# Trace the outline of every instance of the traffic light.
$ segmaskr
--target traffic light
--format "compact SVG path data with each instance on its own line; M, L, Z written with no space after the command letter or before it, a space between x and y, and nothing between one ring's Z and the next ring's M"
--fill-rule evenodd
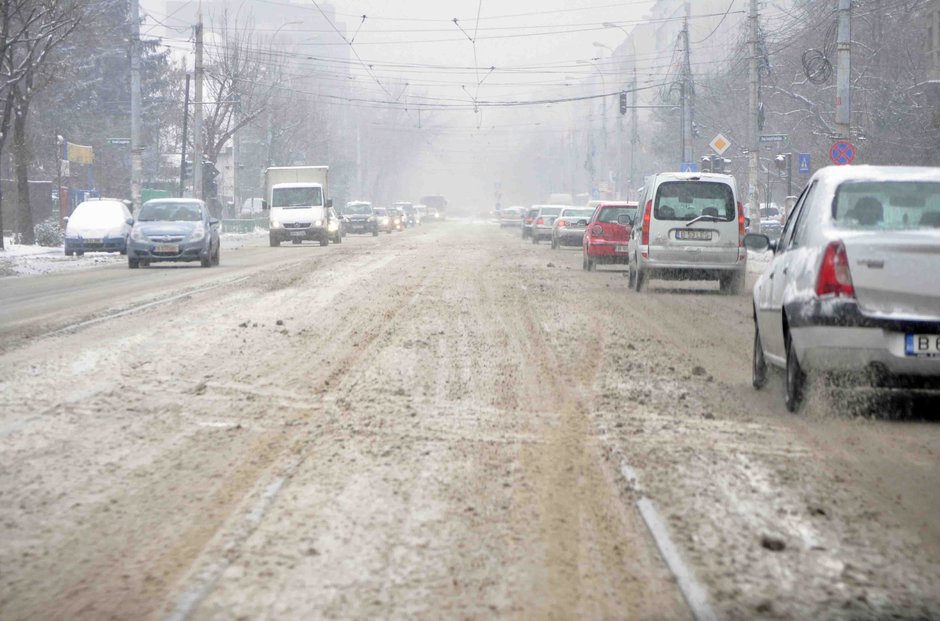
M627 110L627 93L622 91L619 96L619 107L621 115L625 114Z
M717 155L701 156L700 172L708 172L730 174L731 172L732 161L730 159L721 157Z
M219 172L212 162L208 161L203 161L203 168L202 178L203 190L203 198L206 199L217 196L218 191L216 179L219 174Z
M712 172L712 156L703 156L701 159L700 172Z
M193 165L192 161L182 161L182 174L184 179L192 178L193 172Z

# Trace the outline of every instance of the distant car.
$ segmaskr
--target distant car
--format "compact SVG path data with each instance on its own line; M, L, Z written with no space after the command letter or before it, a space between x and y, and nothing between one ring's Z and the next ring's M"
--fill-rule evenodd
M377 222L378 231L383 231L389 234L394 230L393 222L389 210L385 208L378 207L372 209Z
M343 210L342 219L347 233L370 233L374 236L378 236L378 223L374 214L373 208L371 203L366 201L354 201L346 204Z
M132 216L126 205L122 201L115 199L92 199L79 204L67 219L64 240L64 252L66 256L76 255L81 256L86 252L113 252L126 253L127 239L132 227L127 222Z
M761 234L749 234L744 241L752 250L772 249L775 256L753 288L754 337L752 379L755 389L766 385L768 364L785 370L785 405L795 412L802 402L808 376L837 374L879 388L940 388L940 168L847 166L823 168L813 176L791 212L778 243Z
M328 207L328 215L327 232L329 241L331 241L336 244L342 243L342 239L346 234L346 223L342 217L341 218L333 207Z
M412 227L417 225L416 215L413 203L405 201L400 201L393 204L402 211L403 217L403 226L406 228L410 226Z
M400 232L405 228L405 220L403 211L397 207L393 206L388 208L392 230Z
M638 202L601 202L586 228L582 244L583 268L589 272L597 265L606 264L618 264L627 265L629 261L628 242L633 229L638 209Z
M780 209L773 204L768 206L761 206L759 211L760 215L760 228L759 232L767 236L773 240L778 239L781 233L783 226L783 215Z
M127 247L128 267L133 269L156 262L184 262L199 261L204 268L220 263L220 246L219 221L210 215L203 201L197 199L175 198L148 200L142 207L131 229Z
M534 224L539 208L534 206L525 211L521 218L521 228L522 226L521 234L523 240L531 237Z
M527 208L518 206L503 208L499 213L499 223L500 227L519 227L522 223L522 217Z
M422 204L414 204L415 216L415 221L417 225L420 225L428 222L428 210L426 206Z
M569 207L563 209L558 217L554 220L552 229L551 242L552 249L557 249L560 245L578 246L582 244L584 233L587 225L594 212L592 208L583 208Z
M552 226L555 219L566 206L556 205L543 205L538 207L538 211L533 222L531 235L532 243L536 244L543 240L550 240L552 236Z
M685 173L669 172L650 177L645 194L645 203L640 219L632 231L628 246L630 284L638 291L642 291L650 279L683 280L718 280L722 293L737 294L742 293L746 269L747 252L744 247L745 223L743 208L738 198L735 179L731 175L712 173Z

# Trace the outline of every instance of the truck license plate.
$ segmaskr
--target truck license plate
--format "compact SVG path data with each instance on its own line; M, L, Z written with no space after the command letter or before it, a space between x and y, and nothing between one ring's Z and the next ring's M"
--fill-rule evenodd
M676 230L676 240L709 241L712 239L712 231L704 230Z
M178 244L162 244L160 245L156 245L154 249L154 253L160 253L175 254L179 252Z
M940 357L940 335L934 334L906 334L906 355L914 357L928 357L926 358Z

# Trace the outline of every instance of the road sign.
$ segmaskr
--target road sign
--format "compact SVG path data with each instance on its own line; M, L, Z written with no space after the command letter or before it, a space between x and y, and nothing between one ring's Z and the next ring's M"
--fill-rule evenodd
M833 164L840 165L849 165L854 161L856 153L854 145L847 141L841 140L834 143L830 149L830 158Z
M785 142L788 138L788 134L765 134L761 135L759 139L761 143L781 142Z
M730 141L720 133L708 144L718 155L723 155L725 152L731 145Z
M684 172L688 173L689 172L693 173L698 171L696 162L682 162L680 165L680 172Z
M811 174L811 158L809 153L798 153L798 172L801 174Z
M130 141L131 142L129 138L108 138L107 140L108 144L115 145L125 146L130 145Z

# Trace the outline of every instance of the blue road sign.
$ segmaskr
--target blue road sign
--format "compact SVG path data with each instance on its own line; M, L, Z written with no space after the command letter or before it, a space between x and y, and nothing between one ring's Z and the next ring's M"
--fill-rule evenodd
M810 174L811 170L811 158L809 153L798 153L798 170L800 174Z
M698 172L697 163L693 162L682 162L680 165L680 172L689 172L691 173Z

